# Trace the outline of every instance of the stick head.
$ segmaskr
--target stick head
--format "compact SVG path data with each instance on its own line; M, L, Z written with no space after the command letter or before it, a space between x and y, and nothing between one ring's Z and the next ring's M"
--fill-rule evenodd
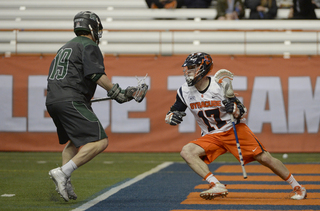
M144 83L139 85L138 84L136 92L132 95L135 101L139 103L143 100L148 90L148 85Z
M234 97L234 93L232 85L233 76L235 76L231 72L225 69L219 69L221 70L217 71L214 77L215 77L215 81L223 86L225 92L225 96L228 98L230 98Z
M224 92L225 90L225 95L227 98L231 98L235 96L234 93L231 81L228 81L225 86Z
M147 93L148 89L148 85L145 82L146 78L148 74L146 74L146 76L142 79L140 81L136 75L136 79L138 80L138 86L135 88L137 88L136 92L132 95L135 101L139 103L142 101Z
M233 80L233 75L234 77L233 72L232 74L229 70L223 69L221 69L215 73L214 78L215 76L215 81L220 84L222 84L223 81L229 80Z

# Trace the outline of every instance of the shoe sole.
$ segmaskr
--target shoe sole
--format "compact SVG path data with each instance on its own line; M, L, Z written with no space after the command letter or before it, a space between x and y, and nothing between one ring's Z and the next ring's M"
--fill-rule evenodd
M305 196L306 197L299 199L293 198L291 197L292 200L302 200L307 198L307 192Z
M72 194L67 193L69 194L68 195L69 199L74 200L78 199L76 198L78 197Z
M61 197L67 202L68 202L68 199L65 199L62 195L59 190L57 181L55 179L52 175L50 171L49 174L50 177L53 181L56 187L55 191L56 190L60 196Z
M209 200L219 197L223 198L227 196L228 194L228 192L224 192L222 193L208 193L200 194L200 197L204 199Z
M68 198L72 200L76 200L77 198L77 196L72 194L69 194L67 190ZM60 194L57 187L56 188L55 190Z
M71 184L70 182L70 185L67 181L66 189L69 199L76 200L77 199L77 195L75 193Z

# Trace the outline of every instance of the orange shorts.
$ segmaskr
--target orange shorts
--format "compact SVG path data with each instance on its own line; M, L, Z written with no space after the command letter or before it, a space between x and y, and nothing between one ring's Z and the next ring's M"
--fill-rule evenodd
M234 133L232 127L229 131L220 133L212 134L208 134L202 137L190 142L195 144L201 147L205 150L206 155L207 156L203 157L204 162L208 164L212 162L219 156L229 151L231 153L240 161ZM266 151L264 147L253 133L246 124L241 123L236 125L236 128L241 150L243 157L244 165L255 160L253 157L265 151Z

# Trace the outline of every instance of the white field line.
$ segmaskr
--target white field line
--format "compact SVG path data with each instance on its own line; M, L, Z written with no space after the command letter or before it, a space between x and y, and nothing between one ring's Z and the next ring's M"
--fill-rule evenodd
M165 162L148 171L139 175L132 179L118 186L113 188L99 196L91 200L77 208L76 208L71 211L84 211L89 208L106 199L112 195L125 188L143 179L148 176L161 170L167 167L172 164L174 163L172 162Z

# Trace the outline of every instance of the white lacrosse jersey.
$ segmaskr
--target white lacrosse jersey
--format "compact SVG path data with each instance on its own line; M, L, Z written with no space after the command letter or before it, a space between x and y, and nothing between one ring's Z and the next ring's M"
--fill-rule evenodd
M225 107L222 102L225 98L224 97L224 91L221 85L217 83L214 79L214 77L210 77L211 79L210 85L204 93L200 93L194 86L189 86L185 83L177 90L177 94L181 100L190 110L193 114L198 124L201 129L201 135L203 136L209 134L224 132L230 130L232 126L230 115L226 112ZM242 123L246 123L244 118L239 121Z

